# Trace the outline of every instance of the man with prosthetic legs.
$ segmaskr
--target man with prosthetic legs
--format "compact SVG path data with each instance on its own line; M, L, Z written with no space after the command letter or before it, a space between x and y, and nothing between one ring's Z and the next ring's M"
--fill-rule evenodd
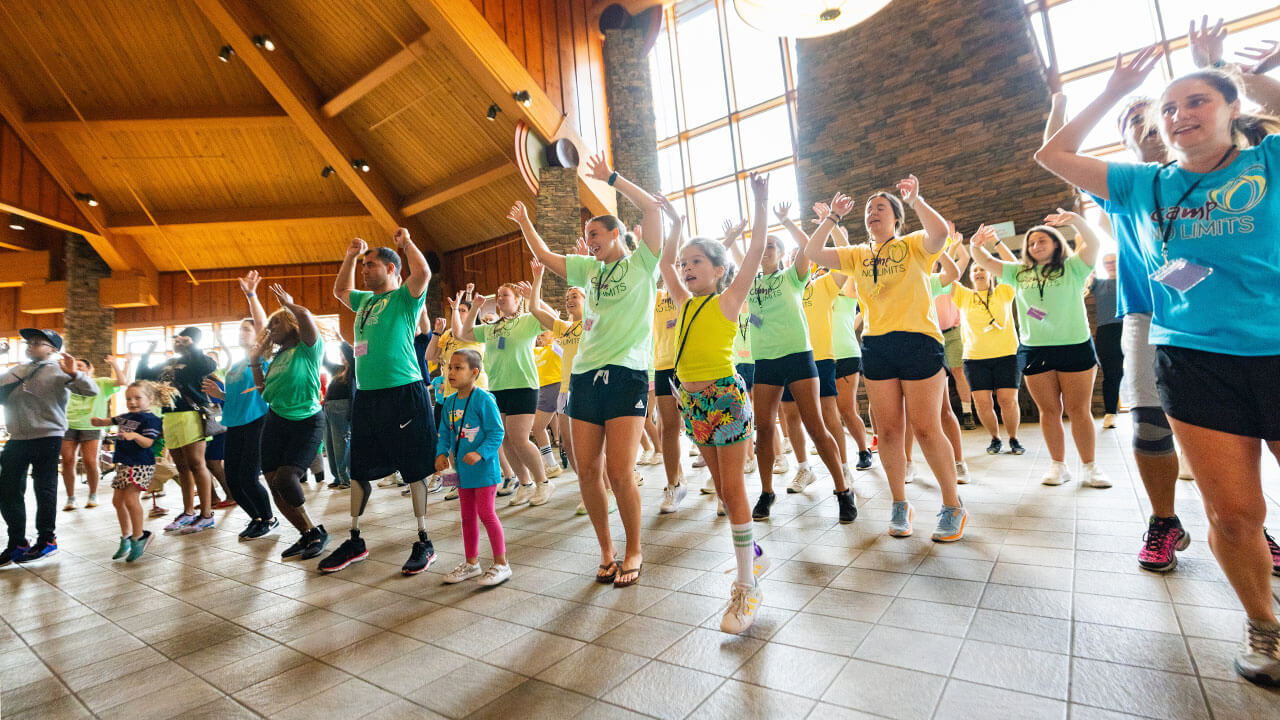
M426 259L410 239L408 231L401 227L393 237L397 248L405 255L410 275L401 282L401 260L395 249L383 247L368 249L364 241L356 237L349 246L334 285L334 296L356 313L353 344L357 390L352 403L352 428L350 457L352 526L349 539L318 564L321 573L337 572L369 556L359 529L359 520L367 506L372 481L398 471L408 484L418 527L418 539L401 571L407 575L422 573L437 559L426 529L427 493L425 479L434 472L432 451L436 442L435 425L425 382L414 349L414 336L431 274ZM354 290L357 264L367 291Z

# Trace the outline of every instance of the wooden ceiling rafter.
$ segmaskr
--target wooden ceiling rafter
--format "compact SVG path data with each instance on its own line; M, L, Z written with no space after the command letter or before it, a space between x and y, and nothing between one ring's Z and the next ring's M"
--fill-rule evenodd
M377 225L390 235L400 226L406 226L422 246L428 244L428 236L416 219L402 219L399 214L399 198L378 172L364 173L352 167L352 159L369 158L353 134L338 119L323 115L320 91L282 43L269 53L255 46L252 37L263 34L278 37L262 14L246 0L194 0L197 7L294 122L298 129L316 149L366 209Z
M172 109L166 108L144 109L125 112L98 112L86 116L82 122L73 112L49 111L32 113L26 119L27 128L33 132L61 133L91 131L114 132L136 132L205 130L294 127L294 121L278 107L209 107Z
M460 173L448 181L425 189L406 199L405 203L401 208L401 212L407 216L414 215L488 185L498 179L517 173L518 169L508 157L500 157Z
M363 205L356 203L334 205L278 206L255 208L234 208L203 210L181 210L156 212L153 217L163 229L178 231L189 230L220 230L231 231L266 227L295 226L338 221L369 219L370 215ZM137 213L108 216L109 229L115 232L135 234L157 231L144 214Z
M401 71L413 65L428 46L430 33L425 33L420 36L328 100L322 107L322 113L327 117L334 117L355 103Z

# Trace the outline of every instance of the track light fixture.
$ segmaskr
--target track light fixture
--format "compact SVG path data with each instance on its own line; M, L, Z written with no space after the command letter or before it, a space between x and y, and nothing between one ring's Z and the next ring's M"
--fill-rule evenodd
M252 39L255 46L262 50L270 52L275 50L275 45L268 35L255 35Z
M499 106L495 103L490 105L488 109L486 114L486 118L491 121L495 121L500 110Z
M219 61L226 63L229 62L230 58L235 55L234 49L229 45L223 45L220 49L218 56Z
M513 98L523 106L528 107L532 104L532 97L528 90L522 90L513 94Z
M368 163L363 159L353 159L350 164L353 168L366 173L371 169Z
M25 219L19 215L12 213L9 216L8 224L9 228L18 231L22 231L26 229Z
M81 192L77 192L74 196L76 200L86 203L89 207L96 207L100 204L92 194Z
M321 173L322 177L327 178L333 174L336 170L331 166L328 165L323 168Z

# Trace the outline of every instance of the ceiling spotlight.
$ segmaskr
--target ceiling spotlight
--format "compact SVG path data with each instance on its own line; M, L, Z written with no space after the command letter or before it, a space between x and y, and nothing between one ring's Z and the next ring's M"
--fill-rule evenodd
M275 45L268 35L255 35L252 39L254 45L260 49L270 52L275 50Z
M363 159L353 159L350 164L353 168L366 173L371 169L368 163Z
M100 204L93 195L88 193L78 192L75 195L75 199L85 203L91 207L96 207Z
M528 90L522 90L513 94L513 98L523 106L528 107L532 104L532 97Z
M25 220L19 215L11 213L9 216L8 227L14 230L21 231L26 229Z
M486 114L486 118L491 121L495 121L500 110L499 106L495 103L490 105L488 109Z
M235 55L234 49L229 45L225 45L221 47L217 58L222 62L226 63L229 62L230 58Z
M333 167L328 165L323 168L321 173L322 177L326 178L332 175L336 171Z

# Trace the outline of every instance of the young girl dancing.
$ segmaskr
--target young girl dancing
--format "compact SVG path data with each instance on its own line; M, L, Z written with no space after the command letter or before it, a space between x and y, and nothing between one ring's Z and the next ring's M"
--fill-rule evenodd
M116 510L121 530L120 545L112 557L113 561L126 556L126 562L134 562L142 556L152 537L152 532L143 529L143 511L139 494L147 489L155 472L155 458L152 447L162 433L162 419L150 412L157 399L157 386L146 380L131 383L125 390L127 413L109 418L94 417L89 420L95 427L118 426L113 458L116 468L113 480L113 505Z

